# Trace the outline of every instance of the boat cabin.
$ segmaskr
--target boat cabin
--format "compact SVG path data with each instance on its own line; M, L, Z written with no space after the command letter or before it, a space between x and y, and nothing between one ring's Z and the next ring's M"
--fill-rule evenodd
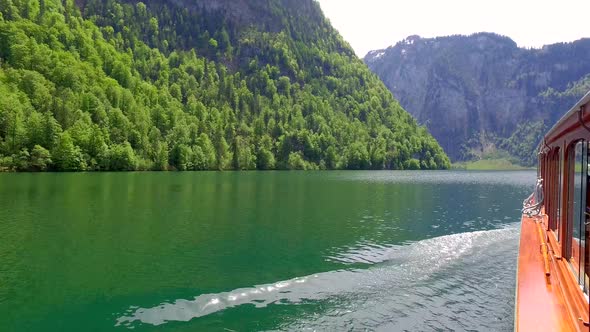
M590 91L586 96L564 115L544 137L539 149L538 183L542 183L542 205L537 216L523 214L518 271L515 330L528 331L589 331L590 245Z

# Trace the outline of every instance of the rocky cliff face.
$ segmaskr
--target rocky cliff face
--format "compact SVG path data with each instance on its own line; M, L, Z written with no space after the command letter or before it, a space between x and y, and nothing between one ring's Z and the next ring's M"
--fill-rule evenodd
M283 14L288 13L294 19L299 21L314 20L319 23L325 23L319 4L315 1L311 0L196 0L189 1L185 0L121 0L125 3L135 4L141 2L145 3L150 8L164 8L168 9L176 7L185 9L190 13L205 17L211 15L216 19L226 22L231 22L244 28L251 26L255 26L268 32L279 32L287 26L287 21ZM81 4L88 1L90 0L76 0Z
M517 131L528 130L523 124L537 123L535 137L527 148L532 151L545 127L550 126L583 95L590 70L590 39L546 46L541 49L521 49L510 38L488 33L481 33L468 36L454 36L429 39L412 36L386 49L369 52L363 61L380 77L405 109L409 111L419 122L425 124L454 161L477 158L500 148L516 154L524 147L510 146L510 138L515 135L523 135ZM534 160L528 152L527 158L519 158L521 163L529 164Z

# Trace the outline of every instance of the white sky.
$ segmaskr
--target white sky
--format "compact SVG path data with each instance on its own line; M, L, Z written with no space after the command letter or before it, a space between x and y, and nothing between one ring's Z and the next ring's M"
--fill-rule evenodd
M369 50L386 48L411 35L419 35L423 37L432 37L456 34L469 34L482 31L493 32L510 37L521 47L540 47L546 44L574 41L583 37L590 37L590 0L370 0L318 0L325 14L330 20L332 24L351 45L359 57L364 57Z

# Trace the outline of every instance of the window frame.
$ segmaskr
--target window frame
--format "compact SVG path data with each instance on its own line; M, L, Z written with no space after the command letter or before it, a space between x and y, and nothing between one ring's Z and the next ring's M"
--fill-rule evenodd
M568 158L563 158L563 178L565 181L558 187L559 191L565 194L561 203L566 207L561 216L561 220L556 220L559 225L557 228L559 232L561 255L567 262L570 272L585 295L588 296L590 286L586 286L586 276L587 272L585 268L581 271L580 257L582 249L586 254L589 244L587 234L580 234L580 241L584 240L584 247L578 249L578 257L574 257L573 243L574 239L574 228L580 221L575 221L576 212L574 210L576 197L580 194L584 201L580 200L581 203L579 208L585 212L588 205L589 188L587 184L588 178L588 147L589 141L583 138L571 141L567 146L565 155ZM576 159L576 147L578 143L582 143L582 155L581 184L579 193L575 191ZM588 256L585 255L584 266L587 265ZM585 213L580 213L579 218L585 217ZM577 262L577 272L574 270Z

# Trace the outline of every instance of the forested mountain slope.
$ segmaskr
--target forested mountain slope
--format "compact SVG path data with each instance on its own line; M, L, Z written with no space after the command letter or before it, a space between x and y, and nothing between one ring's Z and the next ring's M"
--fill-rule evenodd
M535 163L535 149L543 133L577 102L590 87L590 39L584 39L571 43L564 43L546 46L540 49L520 49L510 38L488 33L479 33L469 36L456 36L433 38L410 37L388 49L370 52L364 59L368 65L385 83L404 108L414 115L419 122L426 125L453 160L468 160L503 151L509 153L520 163L528 166Z
M102 170L167 169L190 170L215 169L433 169L449 167L449 160L434 138L403 109L376 76L370 72L324 17L316 1L310 0L209 0L135 1L95 0L0 0L0 170Z

